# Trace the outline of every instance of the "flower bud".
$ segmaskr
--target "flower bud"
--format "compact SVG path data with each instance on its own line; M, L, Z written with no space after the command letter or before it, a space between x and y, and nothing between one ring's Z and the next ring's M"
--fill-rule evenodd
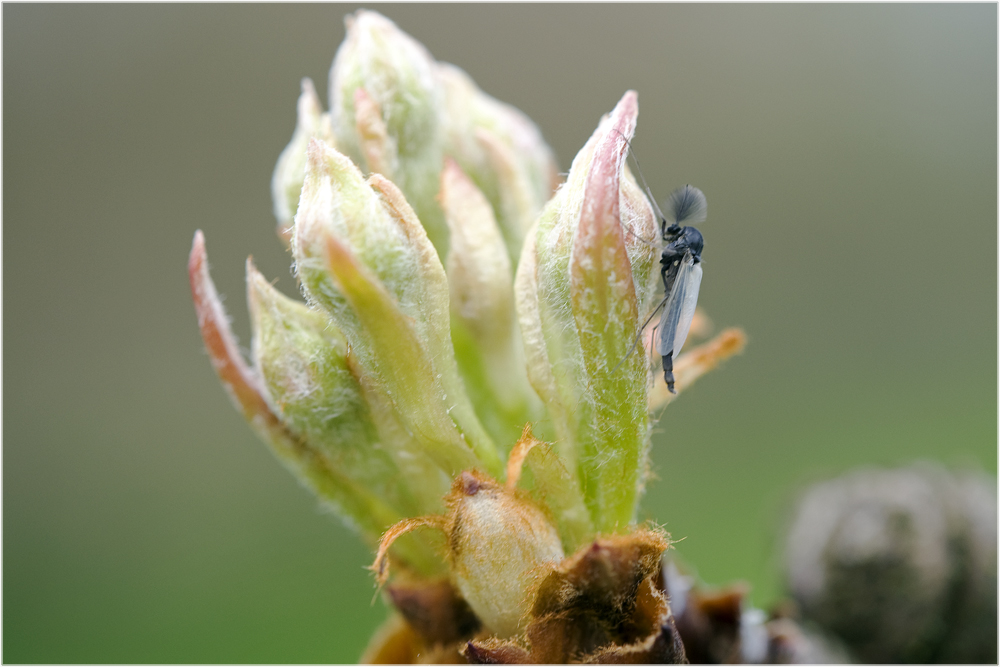
M312 82L308 77L302 80L302 90L297 107L297 124L290 142L280 155L272 178L272 194L275 216L277 220L279 234L284 238L289 238L303 183L306 163L306 151L310 139L314 137L327 138L328 128L323 128L329 121L322 109L322 105Z
M450 231L450 249L447 259L447 270L453 319L452 332L460 367L479 414L498 442L513 443L519 435L521 425L539 417L540 404L528 382L514 304L511 263L491 207L480 191L453 161L448 160L443 172L440 199Z
M332 125L338 148L369 171L381 173L398 184L417 213L434 245L443 252L447 242L442 213L436 201L443 156L441 121L444 105L443 95L435 75L435 63L424 47L399 29L388 19L374 12L362 10L346 19L347 37L336 53L330 75Z
M372 568L399 613L365 653L368 659L433 662L683 662L686 654L658 575L667 535L635 526L635 511L648 465L649 423L649 365L635 352L641 323L663 296L656 266L658 219L624 163L638 112L635 92L628 92L575 158L568 181L546 205L558 179L554 159L535 125L519 111L487 96L458 68L435 62L423 47L375 12L360 10L347 19L347 34L330 71L330 113L325 113L310 80L303 80L295 133L276 165L271 188L280 232L292 251L304 305L284 297L248 263L247 280L253 333L251 366L242 357L209 276L202 235L197 233L189 267L199 326L216 371L237 407L288 468L369 542L379 544ZM674 360L677 387L684 387L742 345L742 335L731 335ZM763 624L751 618L748 645L759 658ZM535 426L553 446L534 439Z
M451 251L447 259L447 267L453 307L456 315L478 341L486 345L507 344L515 327L511 265L492 210L481 192L453 161L449 160L442 174L441 201L452 236Z
M408 439L389 437L374 421L380 410L369 408L369 396L350 361L346 341L326 315L279 294L248 261L247 272L248 297L253 327L253 358L271 402L287 426L324 454L336 469L389 504L402 517L438 511L439 502L434 502L448 489L448 477L424 457L416 456Z
M517 263L526 233L555 188L558 177L554 157L535 124L520 111L482 92L470 77L458 67L442 63L437 70L444 92L447 110L444 125L446 151L476 184L492 205L513 261Z
M531 503L508 491L482 474L464 472L457 478L447 502L451 512L447 528L450 561L455 582L462 595L485 626L501 637L510 637L519 631L532 604L533 591L539 580L563 559L563 552L557 532L542 512Z
M296 219L293 247L297 273L307 297L326 311L346 337L359 367L384 393L401 425L424 447L424 452L452 476L465 469L480 468L499 475L501 465L495 447L479 422L459 376L450 337L448 285L442 265L412 209L392 183L376 173L367 183L348 158L316 139L310 144L305 182Z
M528 362L529 378L553 416L561 455L580 471L583 492L597 531L622 531L632 522L646 465L649 436L648 416L646 411L648 367L641 355L631 354L639 331L640 315L646 316L656 296L655 255L656 220L648 200L625 169L625 154L638 112L635 92L628 92L575 158L567 182L544 209L526 245L516 279L517 304Z
M405 516L394 504L405 494L398 491L382 495L362 481L366 468L345 460L328 441L321 447L297 430L290 420L285 417L270 396L260 370L249 367L241 356L207 268L207 258L202 233L197 232L189 261L189 275L201 333L214 367L237 407L282 462L327 505L370 544L376 544L384 531ZM417 571L432 574L441 566L431 543L410 538L395 545L395 553ZM275 294L265 296L257 291L255 311L262 315L265 299L279 311L294 312L290 302L274 300ZM284 321L295 337L301 337L306 329L300 327L308 317L297 323ZM262 317L256 317L257 338L269 325L261 327ZM364 424L353 424L347 431L364 430ZM257 349L266 349L270 346L263 342Z

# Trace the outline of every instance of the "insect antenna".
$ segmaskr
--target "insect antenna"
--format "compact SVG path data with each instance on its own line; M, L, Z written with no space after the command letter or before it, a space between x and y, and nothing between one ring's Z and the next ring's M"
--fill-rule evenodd
M702 191L696 187L689 184L673 191L668 198L669 210L672 216L668 221L675 225L680 225L684 223L701 223L707 218L707 201Z
M661 227L665 228L665 218L656 201L645 179L635 150L632 148L630 140L616 128L611 128L622 137L627 146L629 154L635 164L637 172L648 199L658 219L661 223ZM631 230L628 230L635 236L649 245L656 245L656 244L643 238Z

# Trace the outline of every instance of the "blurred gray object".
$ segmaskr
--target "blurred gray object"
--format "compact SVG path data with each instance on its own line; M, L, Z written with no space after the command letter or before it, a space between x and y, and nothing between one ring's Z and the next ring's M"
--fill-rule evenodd
M938 465L918 464L894 470L861 470L808 488L798 506L786 541L786 572L791 592L801 608L804 619L840 638L859 661L881 663L996 663L997 657L997 479L977 472L950 473Z
M792 618L784 616L782 609L776 609L769 615L764 610L748 605L746 599L748 586L738 583L713 590L697 583L694 576L683 574L674 557L664 560L663 587L669 598L677 629L684 644L687 659L693 664L842 664L850 662L849 657L837 641L800 625Z

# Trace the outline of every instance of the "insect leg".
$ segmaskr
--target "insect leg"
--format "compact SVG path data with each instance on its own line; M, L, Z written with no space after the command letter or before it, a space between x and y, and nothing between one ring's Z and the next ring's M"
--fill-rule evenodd
M632 345L622 359L611 371L613 373L618 370L625 361L636 349L641 341L643 331L645 328L653 319L666 303L667 299L664 298L638 330L637 335Z
M653 366L654 361L654 355L656 347L655 345L657 328L659 328L659 324L656 325L655 324L651 333L651 344L648 352L647 367ZM650 385L652 386L653 382L651 377Z
M662 356L662 361L664 373L664 379L667 385L668 390L673 394L677 394L674 388L675 379L672 372L673 368L672 362L673 352L672 350Z

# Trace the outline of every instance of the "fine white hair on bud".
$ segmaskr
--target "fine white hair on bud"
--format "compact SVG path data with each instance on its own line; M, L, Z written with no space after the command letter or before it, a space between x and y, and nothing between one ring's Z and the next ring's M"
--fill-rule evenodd
M447 245L447 235L441 210L436 200L443 161L443 133L444 95L435 73L437 64L424 46L402 31L389 19L375 12L361 10L346 18L347 34L335 57L330 73L330 89L332 126L338 148L368 172L379 172L394 181L416 212L432 243L442 254Z
M398 443L384 438L384 429L375 423L368 395L350 362L346 340L324 313L283 296L247 261L247 282L253 334L252 349L254 365L263 383L266 396L285 424L338 469L381 498L402 517L435 510L439 503L420 502L420 487L426 484L436 488L432 483L441 471L434 466L418 465L427 458L415 457ZM448 488L446 479L442 494Z
M445 96L444 136L446 151L484 194L496 212L497 220L514 263L518 260L526 233L557 185L558 179L556 163L553 155L535 124L519 110L484 93L466 73L453 65L439 63L437 71Z
M492 440L483 428L464 389L455 360L450 333L448 286L444 269L420 222L400 191L389 181L376 173L366 181L353 163L344 155L315 139L310 145L308 166L292 244L298 276L308 299L327 312L345 336L360 368L378 384L406 429L424 444L425 450L450 476L481 463L485 469L498 475L502 465Z
M452 317L452 336L460 369L480 388L473 396L477 409L497 443L506 450L516 440L524 423L540 419L540 404L528 381L515 309L511 262L493 211L483 194L455 162L449 159L444 168L439 198L450 230L451 245L446 261Z
M580 485L595 527L599 532L624 532L633 523L646 468L649 443L649 422L646 408L648 369L641 356L627 354L638 334L639 316L653 291L655 249L646 239L653 238L656 223L651 206L624 167L627 142L634 132L638 111L637 93L629 90L575 158L567 180L544 209L527 239L516 279L517 304L532 384L552 414L560 456L580 475Z
M447 527L449 558L455 583L462 595L482 622L499 637L509 637L518 633L533 601L534 590L541 578L563 559L564 555L558 532L537 506L478 472L463 472L456 480L447 499L450 515Z
M347 34L330 67L329 112L309 79L303 80L294 135L277 162L271 184L279 234L287 243L304 303L286 298L248 262L247 283L253 335L251 365L242 356L208 272L203 236L197 232L188 267L199 326L213 366L238 409L298 479L378 551L372 568L399 615L365 653L399 662L467 659L495 663L677 663L686 655L659 580L666 533L636 526L637 506L649 470L650 412L674 397L651 383L651 365L638 350L645 322L663 296L659 269L662 215L630 174L626 160L638 118L638 94L628 90L577 154L562 186L552 151L527 115L483 92L461 68L435 61L426 48L379 13L359 10L346 18ZM680 391L744 345L741 331L728 331L672 360L675 385ZM677 222L701 218L704 200L689 186L669 209Z
M280 155L272 178L272 193L274 213L278 223L279 234L286 239L290 236L290 230L297 207L304 180L307 157L307 148L310 140L314 137L322 137L328 139L328 116L323 113L322 104L317 94L313 83L308 77L302 80L302 92L297 103L297 120L295 130L290 142Z

